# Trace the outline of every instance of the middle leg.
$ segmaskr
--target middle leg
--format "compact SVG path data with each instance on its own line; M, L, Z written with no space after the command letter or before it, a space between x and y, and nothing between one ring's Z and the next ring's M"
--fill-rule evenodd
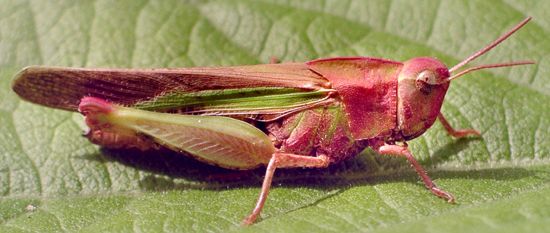
M407 146L389 145L384 145L378 148L378 153L386 155L388 154L393 155L397 155L406 157L410 164L416 171L423 181L426 188L430 190L433 194L446 200L450 203L454 203L455 198L449 193L439 188L435 184L427 174L427 173L413 156L411 152L408 150Z

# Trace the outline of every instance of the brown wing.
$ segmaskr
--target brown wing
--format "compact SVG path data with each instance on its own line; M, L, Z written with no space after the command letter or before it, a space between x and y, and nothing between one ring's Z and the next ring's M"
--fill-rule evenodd
M101 98L113 103L124 105L131 105L137 102L147 100L164 93L172 91L192 92L202 90L211 90L237 88L264 87L285 87L309 90L317 90L326 85L326 80L308 69L304 63L284 63L282 64L272 64L226 67L205 67L166 69L106 69L51 67L32 66L24 69L18 74L13 84L13 90L24 99L38 104L61 109L75 111L82 97L89 96Z

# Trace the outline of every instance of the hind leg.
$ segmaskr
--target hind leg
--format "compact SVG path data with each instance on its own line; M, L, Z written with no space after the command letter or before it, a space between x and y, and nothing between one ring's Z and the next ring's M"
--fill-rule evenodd
M245 218L242 223L244 225L249 225L255 222L255 221L260 214L265 204L271 186L274 173L277 168L293 168L297 167L320 168L327 167L329 164L329 160L327 156L323 155L315 157L284 153L276 152L271 159L267 167L266 172L262 186L261 192L255 207L250 215Z

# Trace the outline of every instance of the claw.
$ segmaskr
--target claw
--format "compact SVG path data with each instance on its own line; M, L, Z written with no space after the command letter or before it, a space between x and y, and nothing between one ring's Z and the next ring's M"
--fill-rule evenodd
M257 215L252 214L248 216L241 222L242 227L243 226L248 226L254 223L257 217Z
M429 189L431 190L430 191L437 196L441 198L446 199L448 203L452 203L453 204L455 203L455 199L453 195L437 187L433 187Z

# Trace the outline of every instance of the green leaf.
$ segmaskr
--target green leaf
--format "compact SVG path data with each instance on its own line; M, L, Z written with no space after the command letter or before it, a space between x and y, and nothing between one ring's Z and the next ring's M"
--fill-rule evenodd
M315 1L135 1L16 1L2 0L0 12L0 231L11 232L186 231L315 232L467 232L539 232L550 228L550 106L550 29L550 3L539 1ZM456 195L458 204L450 205L428 193L403 159L378 156L370 151L325 170L278 170L261 222L247 228L239 227L241 219L247 215L256 201L264 171L235 172L209 166L167 151L160 153L102 150L81 137L83 121L78 114L49 109L22 101L11 91L11 81L16 72L26 65L41 65L99 67L151 67L214 66L265 63L274 55L284 61L305 61L319 57L359 55L381 57L402 61L419 56L435 56L452 66L506 31L529 14L533 21L504 43L473 63L479 64L528 59L537 61L536 65L478 72L454 81L442 110L454 127L479 129L483 136L479 139L456 140L448 136L438 122L426 134L410 143L413 152L439 186Z

